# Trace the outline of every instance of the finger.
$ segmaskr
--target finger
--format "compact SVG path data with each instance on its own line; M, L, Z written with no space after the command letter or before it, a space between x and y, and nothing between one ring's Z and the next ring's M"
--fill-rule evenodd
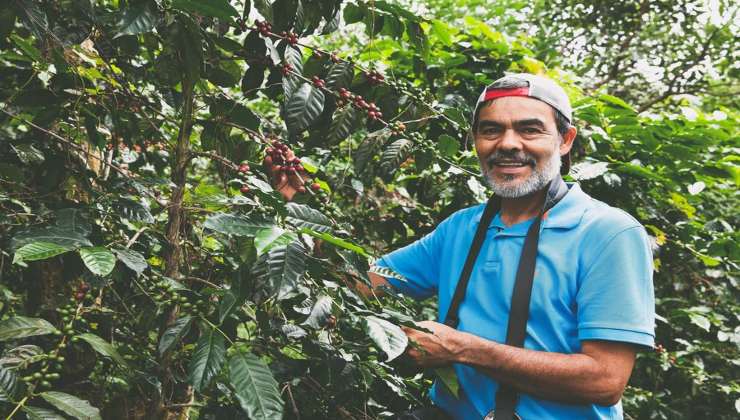
M299 188L297 187L301 187L304 185L304 181L298 172L290 172L288 176L291 185L297 189Z
M279 190L283 188L288 185L289 181L288 176L283 172L281 172L275 175L275 176L277 188Z

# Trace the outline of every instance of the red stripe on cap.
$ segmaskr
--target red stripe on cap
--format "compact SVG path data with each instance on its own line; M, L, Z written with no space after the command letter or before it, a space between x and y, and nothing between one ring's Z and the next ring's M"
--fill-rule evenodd
M511 96L529 96L529 87L518 87L520 88L500 89L491 89L487 91L484 97L484 101L486 101L502 97Z

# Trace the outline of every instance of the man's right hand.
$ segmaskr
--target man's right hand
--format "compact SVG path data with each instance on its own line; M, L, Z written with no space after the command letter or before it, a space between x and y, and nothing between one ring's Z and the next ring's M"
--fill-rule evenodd
M268 148L268 154L263 162L267 171L271 176L273 186L287 201L291 201L293 197L296 193L302 193L306 191L305 183L307 178L302 168L300 161L288 147L280 143L273 143L273 147Z

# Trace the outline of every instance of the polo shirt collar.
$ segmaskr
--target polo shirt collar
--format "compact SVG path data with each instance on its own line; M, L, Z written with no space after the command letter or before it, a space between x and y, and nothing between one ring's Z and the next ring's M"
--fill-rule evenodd
M567 183L569 191L563 199L545 214L543 226L543 229L554 228L570 229L578 225L586 211L592 204L590 197L582 191L578 183ZM525 233L531 223L531 220L526 221L507 227L503 223L497 214L488 229L495 228L521 230ZM477 225L481 219L485 205L481 205L479 210L472 220Z

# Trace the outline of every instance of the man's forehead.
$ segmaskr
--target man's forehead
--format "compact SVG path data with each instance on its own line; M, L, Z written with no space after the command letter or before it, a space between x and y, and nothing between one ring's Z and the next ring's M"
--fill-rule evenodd
M504 97L495 99L488 105L481 108L479 116L479 121L487 120L507 122L533 119L538 119L545 123L551 122L554 123L554 113L552 107L544 102L534 98L513 96L511 97Z

